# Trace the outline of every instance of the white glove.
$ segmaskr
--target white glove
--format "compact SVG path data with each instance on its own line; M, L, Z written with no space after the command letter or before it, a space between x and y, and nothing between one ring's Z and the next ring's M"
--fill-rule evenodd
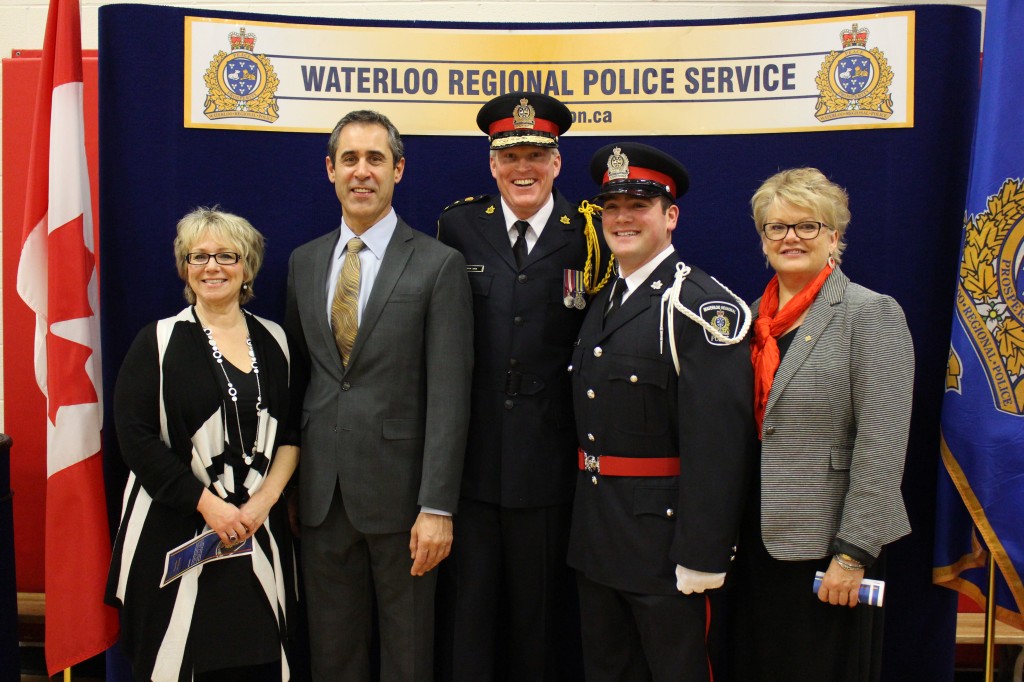
M724 583L726 573L709 573L692 570L679 565L677 565L675 570L677 581L677 588L682 594L702 593L706 590L715 589L721 587Z

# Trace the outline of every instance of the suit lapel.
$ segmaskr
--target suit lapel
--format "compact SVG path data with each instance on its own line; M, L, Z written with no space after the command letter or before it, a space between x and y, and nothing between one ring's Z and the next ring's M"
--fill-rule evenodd
M399 218L398 223L386 250L365 307L347 367L352 367L365 343L366 338L370 335L408 262L413 252L413 248L409 242L413 236L412 228Z
M500 201L500 196L496 196L490 207L496 209L489 214L485 213L481 214L477 226L485 241L490 244L497 254L513 271L517 270L508 234L505 224L503 212Z
M773 380L766 409L767 415L770 411L787 385L804 363L826 327L836 312L836 307L841 301L849 279L836 267L824 284L818 296L809 309L805 320L796 331L796 336L786 352Z
M607 305L610 294L610 287L605 287L592 298L588 305L589 311L585 316L578 335L578 343L587 346L596 345L598 341L603 340L603 312Z
M327 312L327 292L331 261L334 254L334 250L340 235L340 227L324 237L322 242L313 249L312 282L313 311L317 332L320 336L320 342L327 350L327 354L333 358L334 364L340 375L343 368L334 335Z
M524 270L541 260L555 253L564 248L569 244L571 236L575 229L571 221L570 212L576 210L556 191L554 195L554 205L552 213L542 231L538 240L529 254L523 267ZM570 217L568 222L562 222L562 217Z
M678 259L677 255L673 254L665 259L637 289L632 292L619 310L614 313L604 326L599 336L602 341L631 320L654 306L660 305L661 297L666 289L671 286L672 279ZM612 288L609 284L602 291L599 297L606 307L608 294L604 293ZM655 281L660 281L662 286L656 289L651 286Z
M531 250L523 266L523 270L559 251L567 246L576 228L571 221L571 213L576 209L555 190L553 211L538 240ZM502 260L514 271L518 271L512 251L510 237L506 225L499 195L495 197L491 205L495 210L489 214L482 214L478 226L484 239L491 245ZM564 224L561 220L563 216L569 217L570 221Z

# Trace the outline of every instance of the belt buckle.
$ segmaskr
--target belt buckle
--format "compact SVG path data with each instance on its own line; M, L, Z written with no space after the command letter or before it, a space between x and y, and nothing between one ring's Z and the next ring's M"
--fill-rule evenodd
M600 473L600 456L586 455L584 457L584 470L589 473Z

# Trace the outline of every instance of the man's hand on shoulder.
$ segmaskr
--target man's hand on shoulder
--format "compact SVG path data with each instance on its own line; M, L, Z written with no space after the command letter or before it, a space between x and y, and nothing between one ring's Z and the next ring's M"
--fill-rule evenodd
M410 573L414 576L422 576L434 568L450 554L453 537L453 522L451 516L420 512L410 532L410 551L413 563Z

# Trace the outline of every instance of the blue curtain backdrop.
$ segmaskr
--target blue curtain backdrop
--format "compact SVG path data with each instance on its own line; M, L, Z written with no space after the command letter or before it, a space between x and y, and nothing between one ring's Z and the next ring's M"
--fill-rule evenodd
M915 406L903 487L914 533L890 547L884 680L952 680L955 594L931 584L939 414L951 322L948 308L955 282L978 83L980 16L974 9L948 6L912 6L916 13L914 128L778 134L636 138L671 151L689 167L693 184L682 202L675 243L684 260L700 265L749 301L759 295L769 277L750 216L748 199L763 179L784 167L814 165L850 191L852 216L843 268L855 282L894 296L905 309L915 343L917 362ZM137 331L149 321L172 314L184 306L171 252L176 221L194 206L216 204L250 219L268 238L268 254L250 310L273 319L282 319L288 254L294 247L337 226L340 207L323 170L327 135L182 128L183 28L185 15L252 20L355 25L413 25L400 23L324 20L125 4L100 7L100 202L104 377L108 402L120 362ZM407 136L407 166L394 201L398 213L417 229L433 234L440 211L454 199L495 190L488 168L485 137ZM595 190L586 171L592 151L613 139L573 136L571 131L562 139L563 167L557 185L569 198L589 198ZM113 525L126 472L120 459L108 403L105 445ZM438 24L434 26L486 28L566 28L565 24L504 25ZM661 22L644 25L691 25L742 22ZM349 110L341 102L330 126Z

